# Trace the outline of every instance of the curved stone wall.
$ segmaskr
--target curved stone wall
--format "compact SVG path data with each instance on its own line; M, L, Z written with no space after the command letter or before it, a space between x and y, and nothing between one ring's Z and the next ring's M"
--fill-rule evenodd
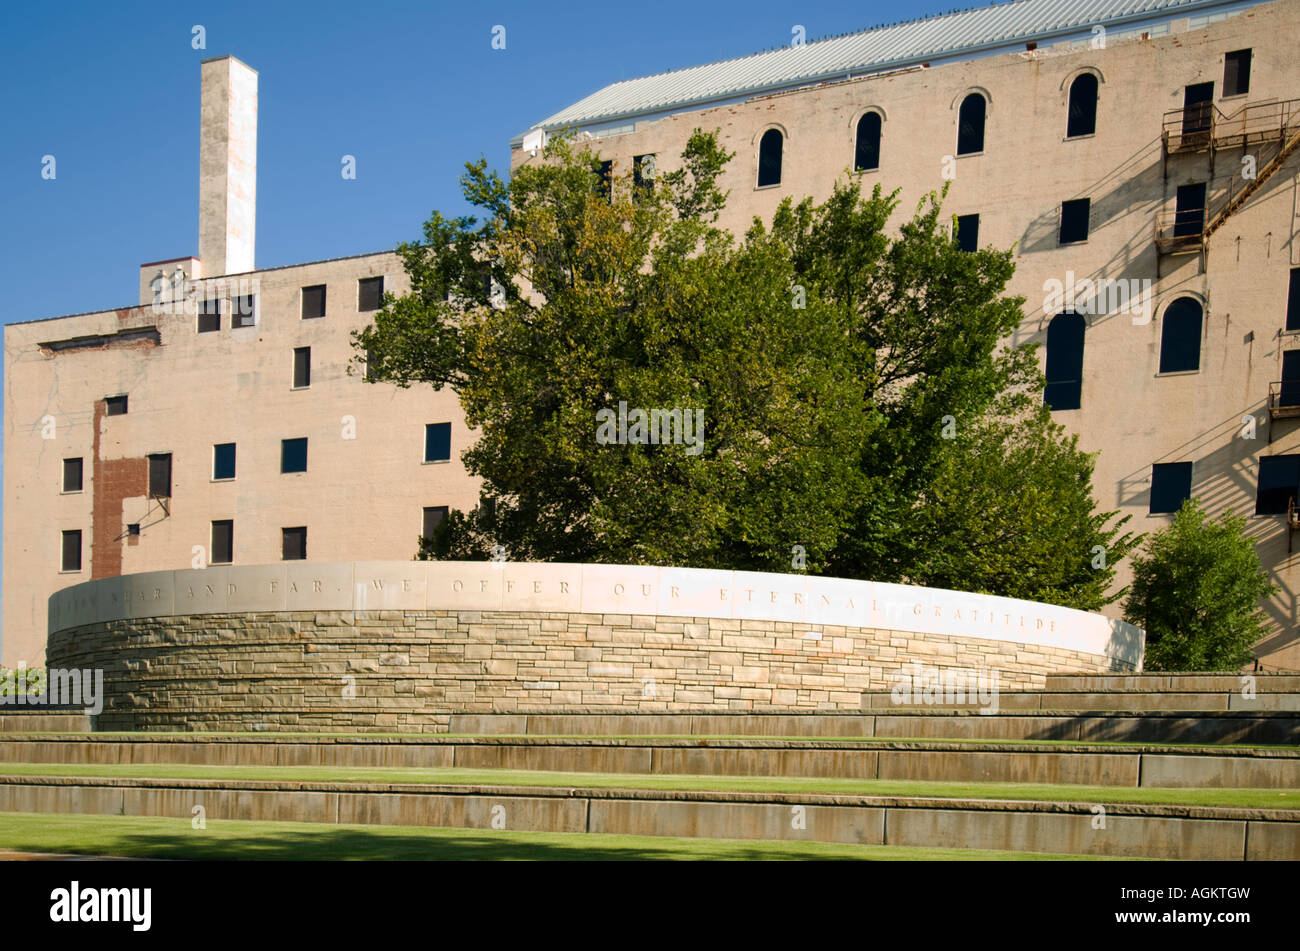
M452 712L673 712L857 710L864 691L889 689L896 671L909 663L998 673L999 689L1040 687L1047 672L1140 670L1144 634L1130 625L1088 613L1032 602L915 587L794 575L632 566L506 563L386 562L330 564L300 563L146 573L79 584L51 596L48 667L103 669L106 695L100 729L324 729L392 731L445 731Z

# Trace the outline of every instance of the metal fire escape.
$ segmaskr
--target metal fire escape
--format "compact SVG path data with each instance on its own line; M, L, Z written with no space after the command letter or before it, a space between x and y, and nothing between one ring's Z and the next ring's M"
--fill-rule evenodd
M1162 173L1167 183L1170 155L1206 153L1209 163L1209 179L1204 206L1159 213L1155 223L1155 243L1159 256L1199 253L1203 272L1208 238L1282 167L1300 145L1300 99L1244 105L1228 116L1211 103L1201 103L1165 113L1162 128ZM1219 152L1238 149L1254 158L1253 166L1243 163L1235 169L1226 187L1213 196L1208 189L1213 183L1216 158Z

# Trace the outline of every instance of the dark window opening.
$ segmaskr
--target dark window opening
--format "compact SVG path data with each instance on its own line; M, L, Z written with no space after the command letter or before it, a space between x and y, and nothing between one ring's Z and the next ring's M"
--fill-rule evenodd
M1067 130L1067 138L1094 134L1096 129L1096 118L1098 94L1098 81L1096 76L1090 73L1084 73L1075 79L1071 86L1069 100Z
M172 453L148 454L148 466L149 494L151 498L170 498L172 493Z
M1192 462L1178 462L1174 463L1158 463L1152 465L1152 481L1149 514L1167 514L1176 513L1181 507L1184 501L1191 497L1192 470Z
M137 537L141 535L141 528L140 523L129 523L127 526L127 533L130 538L132 536Z
M220 298L212 298L200 301L198 305L197 326L198 333L216 332L220 330L221 323L220 318Z
M211 550L210 564L227 564L233 562L233 520L217 520L211 522Z
M381 308L384 290L384 278L381 276L361 279L358 282L358 312L374 311Z
M311 347L300 347L293 350L293 388L304 388L310 386L311 368Z
M1065 201L1062 203L1059 239L1059 244L1064 245L1088 240L1089 231L1090 198Z
M308 441L306 437L282 440L281 473L294 473L307 471L307 461Z
M1180 298L1172 303L1166 310L1161 331L1161 346L1159 372L1166 373L1198 370L1201 345L1202 321L1202 309L1199 302L1191 298Z
M1300 455L1260 456L1255 514L1287 514L1289 501L1300 496Z
M980 222L978 214L970 214L957 217L956 222L955 238L960 250L967 252L974 252L978 250L979 242L979 226Z
M653 184L656 171L656 154L644 154L633 157L633 188L642 193L650 193L653 189Z
M326 308L326 284L302 287L302 310L301 315L302 319L321 318L325 316Z
M868 112L862 116L858 123L856 132L855 169L859 171L879 169L882 122L881 116L874 112Z
M374 350L368 348L366 351L364 380L369 381L374 381L378 379L378 357Z
M83 490L83 460L80 456L76 458L67 458L63 460L63 492L79 492Z
M983 96L973 92L963 100L959 113L959 125L957 149L957 155L978 153L983 151L984 147L986 112L986 102Z
M426 424L425 452L424 457L424 462L448 461L450 457L450 443L451 423Z
M307 526L296 527L282 528L282 560L306 560Z
M1062 313L1053 318L1048 328L1046 344L1046 375L1047 383L1044 393L1044 402L1052 411L1080 409L1084 342L1086 322L1082 316L1074 313Z
M214 445L213 460L213 480L219 480L235 479L236 474L236 443L231 443Z
M438 527L448 515L449 507L445 506L423 507L422 538L432 539Z
M1189 145L1195 145L1203 140L1208 142L1208 136L1211 125L1212 106L1214 84L1210 82L1189 85L1185 87L1184 104L1181 135Z
M1174 237L1192 237L1200 235L1204 231L1206 183L1196 183L1177 187L1174 232Z
M1287 350L1282 353L1282 363L1280 389L1278 396L1278 405L1282 407L1293 407L1300 406L1300 350Z
M61 571L80 571L82 566L82 555L81 550L82 532L78 530L62 531Z
M125 415L128 411L128 397L125 395L106 397L106 415L110 416L121 415Z
M781 183L782 169L783 137L781 132L776 129L768 129L760 139L758 179L758 187L777 185Z
M256 325L256 295L244 295L231 298L231 322L232 328L249 327Z
M1252 49L1244 49L1226 53L1223 86L1223 97L1247 94L1249 91Z
M613 161L602 161L599 163L598 180L598 192L602 199L608 203L612 201L612 191Z
M1291 269L1290 275L1285 329L1290 330L1300 330L1300 267Z

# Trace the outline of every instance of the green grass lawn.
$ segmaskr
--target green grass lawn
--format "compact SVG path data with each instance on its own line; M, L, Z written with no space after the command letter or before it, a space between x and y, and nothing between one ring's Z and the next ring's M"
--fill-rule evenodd
M327 825L315 823L209 820L205 830L194 830L189 819L0 813L0 850L194 860L616 860L1080 860L1086 857L1042 853L849 845L832 843L717 839L357 825Z
M625 789L809 793L907 797L1163 804L1288 809L1300 808L1300 789L1173 788L1112 787L1018 783L965 783L899 780L710 776L554 772L527 770L444 768L219 766L158 764L44 764L0 763L0 774L38 776L290 781L308 782L405 783L478 786L562 787L580 789Z

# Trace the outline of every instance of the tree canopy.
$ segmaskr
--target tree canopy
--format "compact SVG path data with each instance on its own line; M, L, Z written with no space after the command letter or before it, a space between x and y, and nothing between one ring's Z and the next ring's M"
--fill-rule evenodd
M1143 552L1134 558L1134 580L1125 605L1125 619L1146 629L1146 668L1152 670L1185 671L1235 671L1251 660L1251 648L1268 632L1269 622L1259 603L1277 590L1263 570L1253 541L1245 535L1245 518L1229 511L1211 521L1195 499L1186 500L1169 527L1150 536Z
M422 241L399 246L412 290L386 304L354 341L374 381L454 387L478 439L462 459L483 484L481 502L470 512L454 512L420 551L430 557L484 558L498 544L515 560L582 561L810 572L925 584L1023 597L1094 610L1109 601L1115 565L1136 543L1110 512L1097 512L1091 494L1092 460L1053 423L1041 400L1043 380L1032 349L1004 344L1023 318L1022 299L1004 295L1015 264L1010 250L961 251L942 212L943 194L929 194L897 229L888 228L899 199L845 177L824 202L784 200L773 215L737 237L717 225L728 198L717 185L729 155L713 133L695 130L675 167L651 181L603 172L600 156L561 137L548 143L543 162L522 165L506 183L481 160L466 166L463 191L483 217L428 218ZM702 445L599 438L599 420L622 410L700 413Z

